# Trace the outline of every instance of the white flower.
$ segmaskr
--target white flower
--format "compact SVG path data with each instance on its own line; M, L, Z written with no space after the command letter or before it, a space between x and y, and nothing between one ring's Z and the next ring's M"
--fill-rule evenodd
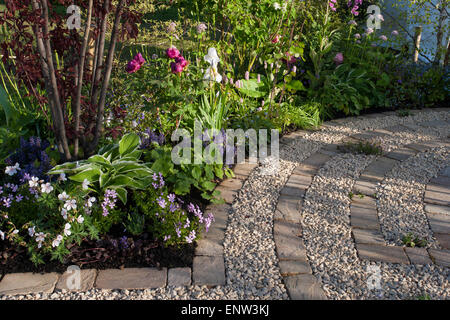
M70 200L67 200L64 205L64 208L68 211L73 210L71 209L76 209L77 207L76 200L74 199Z
M204 80L213 81L215 81L219 83L222 81L222 77L218 72L216 67L212 66L210 67L208 67L205 73Z
M133 120L132 123L132 127L134 128L138 126L138 125L137 121Z
M61 173L59 177L58 178L59 181L67 181L66 174L65 173Z
M13 234L18 234L19 232L19 230L15 229L13 232Z
M214 48L212 47L208 49L208 54L204 56L204 60L212 65L217 67L217 64L221 61L217 54L217 50Z
M77 219L77 222L81 224L84 222L84 217L80 215Z
M82 184L82 188L83 190L87 190L90 183L88 179L84 179L83 183Z
M51 192L52 190L53 192L53 188L50 183L46 183L41 185L41 192L43 193L47 193L47 194Z
M204 60L210 64L210 67L208 67L205 73L204 80L213 81L215 81L219 83L222 81L222 76L218 73L217 66L220 61L221 61L217 54L217 50L212 47L208 49L208 54L204 56Z
M10 176L16 175L17 171L21 170L19 164L20 163L17 163L13 166L7 166L5 170L6 171L4 172Z
M38 184L39 179L38 178L33 176L29 181L29 185L31 188L38 187L39 183Z
M281 8L280 4L277 2L276 1L273 5L274 9L276 10L280 10Z
M87 207L91 208L93 204L96 200L96 198L94 197L90 197L87 201L86 206L87 204Z
M59 234L53 242L52 241L52 246L54 247L58 247L63 239L64 238L60 235Z
M64 231L64 235L67 236L71 235L71 233L70 228L71 230L71 225L68 223L66 223Z
M5 233L4 232L0 230L0 237L3 241L5 238Z
M38 242L38 246L39 248L43 245L40 244L45 240L46 235L42 232L41 232L37 234L36 235L36 242Z
M34 226L30 228L28 228L28 232L30 237L33 237L35 233L35 226Z
M61 210L61 214L64 220L67 220L68 216L67 215L68 211L64 208Z
M64 192L58 195L58 199L61 201L65 201L69 199L69 195L64 191Z

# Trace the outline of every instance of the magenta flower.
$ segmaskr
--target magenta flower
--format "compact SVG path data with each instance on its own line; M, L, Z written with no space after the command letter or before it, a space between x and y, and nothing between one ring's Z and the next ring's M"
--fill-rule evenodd
M340 53L337 53L333 60L336 64L337 65L339 65L343 63L344 59L343 53L339 52Z
M277 43L280 41L280 37L281 36L277 35L272 39L272 43L276 44Z
M175 47L172 47L168 49L167 48L166 53L169 59L174 59L180 56L180 54L179 50Z
M138 53L134 58L133 60L137 61L141 66L147 61L143 58L143 57L141 53Z
M172 62L171 61L171 65L170 63L172 73L177 74L181 74L182 70L183 72L183 67L180 63Z
M137 61L133 60L132 60L127 64L126 68L126 72L131 73L129 74L137 72L141 67L141 66Z
M187 60L186 61L184 57L180 55L181 56L179 56L175 58L175 63L176 63L181 65L183 69L188 65L188 61Z
M134 73L138 71L146 61L143 57L141 53L139 53L127 64L126 68L126 72L130 73Z

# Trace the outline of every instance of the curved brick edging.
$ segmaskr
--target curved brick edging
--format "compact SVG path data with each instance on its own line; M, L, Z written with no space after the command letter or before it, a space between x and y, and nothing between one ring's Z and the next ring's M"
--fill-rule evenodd
M312 273L306 254L306 249L302 240L301 210L304 196L318 170L335 155L339 154L339 147L345 143L365 141L378 137L389 135L406 129L415 130L414 125L400 125L393 127L365 131L344 138L340 143L329 144L312 154L295 168L284 187L281 191L274 217L274 237L281 274L291 299L298 300L321 300L327 298L319 282ZM432 229L444 250L402 247L398 246L386 246L378 219L377 209L375 199L369 196L365 196L361 199L353 198L351 205L351 225L356 249L360 258L375 261L409 264L435 264L450 267L450 251L448 247L450 228L450 210L448 206L450 201L450 168L446 168L443 172L444 177L432 178L433 186L428 186L425 197L426 209L431 226L434 219L440 229ZM376 159L364 170L354 185L354 191L362 195L374 195L377 184L382 181L386 173L392 170L395 165L420 152L439 146L448 145L448 141L432 140L419 143L413 143L396 149ZM305 131L299 131L282 138L280 143L288 145L294 140L304 135ZM331 128L339 124L340 120L335 120L323 124L322 128ZM438 120L431 123L421 123L432 125L448 125L448 122ZM447 189L442 192L443 184ZM437 235L436 230L443 233ZM444 219L443 213L447 214Z
M18 273L6 274L0 282L0 295L22 295L46 293L50 294L57 290L77 291L84 292L94 288L101 289L120 289L124 290L145 289L199 285L214 286L225 285L226 279L223 252L223 244L228 217L234 197L257 164L242 163L244 164L237 164L234 170L235 178L223 180L216 189L221 191L221 196L225 199L225 204L217 205L213 204L208 206L205 212L210 212L214 214L215 220L210 229L197 243L192 269L188 267L184 268L133 268L98 270L92 269L80 270L81 281L79 290L72 290L68 288L67 281L73 272L36 274L32 273Z
M409 144L380 157L369 165L363 172L354 185L355 192L362 194L363 198L354 197L351 204L351 221L352 231L359 257L367 260L393 263L414 264L428 264L435 263L446 267L450 266L449 238L450 234L450 215L444 213L449 211L450 197L450 181L449 177L442 176L432 179L426 188L424 200L425 204L425 212L432 231L443 249L442 250L419 248L412 248L401 246L386 246L378 218L376 201L374 197L377 184L384 180L385 175L389 172L399 163L404 161L417 154L439 146L450 146L446 141L433 140L425 142ZM449 167L443 171L450 171Z

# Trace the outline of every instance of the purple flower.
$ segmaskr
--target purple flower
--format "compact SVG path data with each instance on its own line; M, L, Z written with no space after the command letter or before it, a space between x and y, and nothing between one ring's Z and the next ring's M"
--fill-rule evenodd
M172 73L177 74L181 74L181 73L183 70L183 66L180 64L175 62L171 62L171 65L170 63Z
M16 195L16 202L21 202L23 200L23 196L19 194L20 195Z
M176 197L175 194L169 194L167 198L168 198L169 202L174 203Z
M339 65L343 63L344 59L343 53L339 52L340 53L337 53L333 60L337 66L338 65Z
M159 197L157 200L158 204L161 208L165 208L166 206L166 202L163 198Z
M188 236L185 238L187 243L191 243L195 240L196 236L196 234L195 230L192 230L189 235L190 236Z

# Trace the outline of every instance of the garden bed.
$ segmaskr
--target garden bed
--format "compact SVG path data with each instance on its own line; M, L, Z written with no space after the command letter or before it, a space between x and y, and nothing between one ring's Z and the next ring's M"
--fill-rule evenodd
M165 247L162 243L152 240L145 234L140 237L131 238L115 238L111 236L105 237L99 240L84 240L80 246L75 245L71 249L71 254L67 257L63 263L57 260L51 260L49 255L44 257L45 263L36 266L31 262L28 254L26 248L12 245L6 242L0 243L0 271L1 277L8 273L31 272L65 272L70 265L76 265L83 269L96 269L100 270L117 268L162 267L172 268L177 267L192 267L192 263L195 249L195 244L186 244L179 246L173 246Z

